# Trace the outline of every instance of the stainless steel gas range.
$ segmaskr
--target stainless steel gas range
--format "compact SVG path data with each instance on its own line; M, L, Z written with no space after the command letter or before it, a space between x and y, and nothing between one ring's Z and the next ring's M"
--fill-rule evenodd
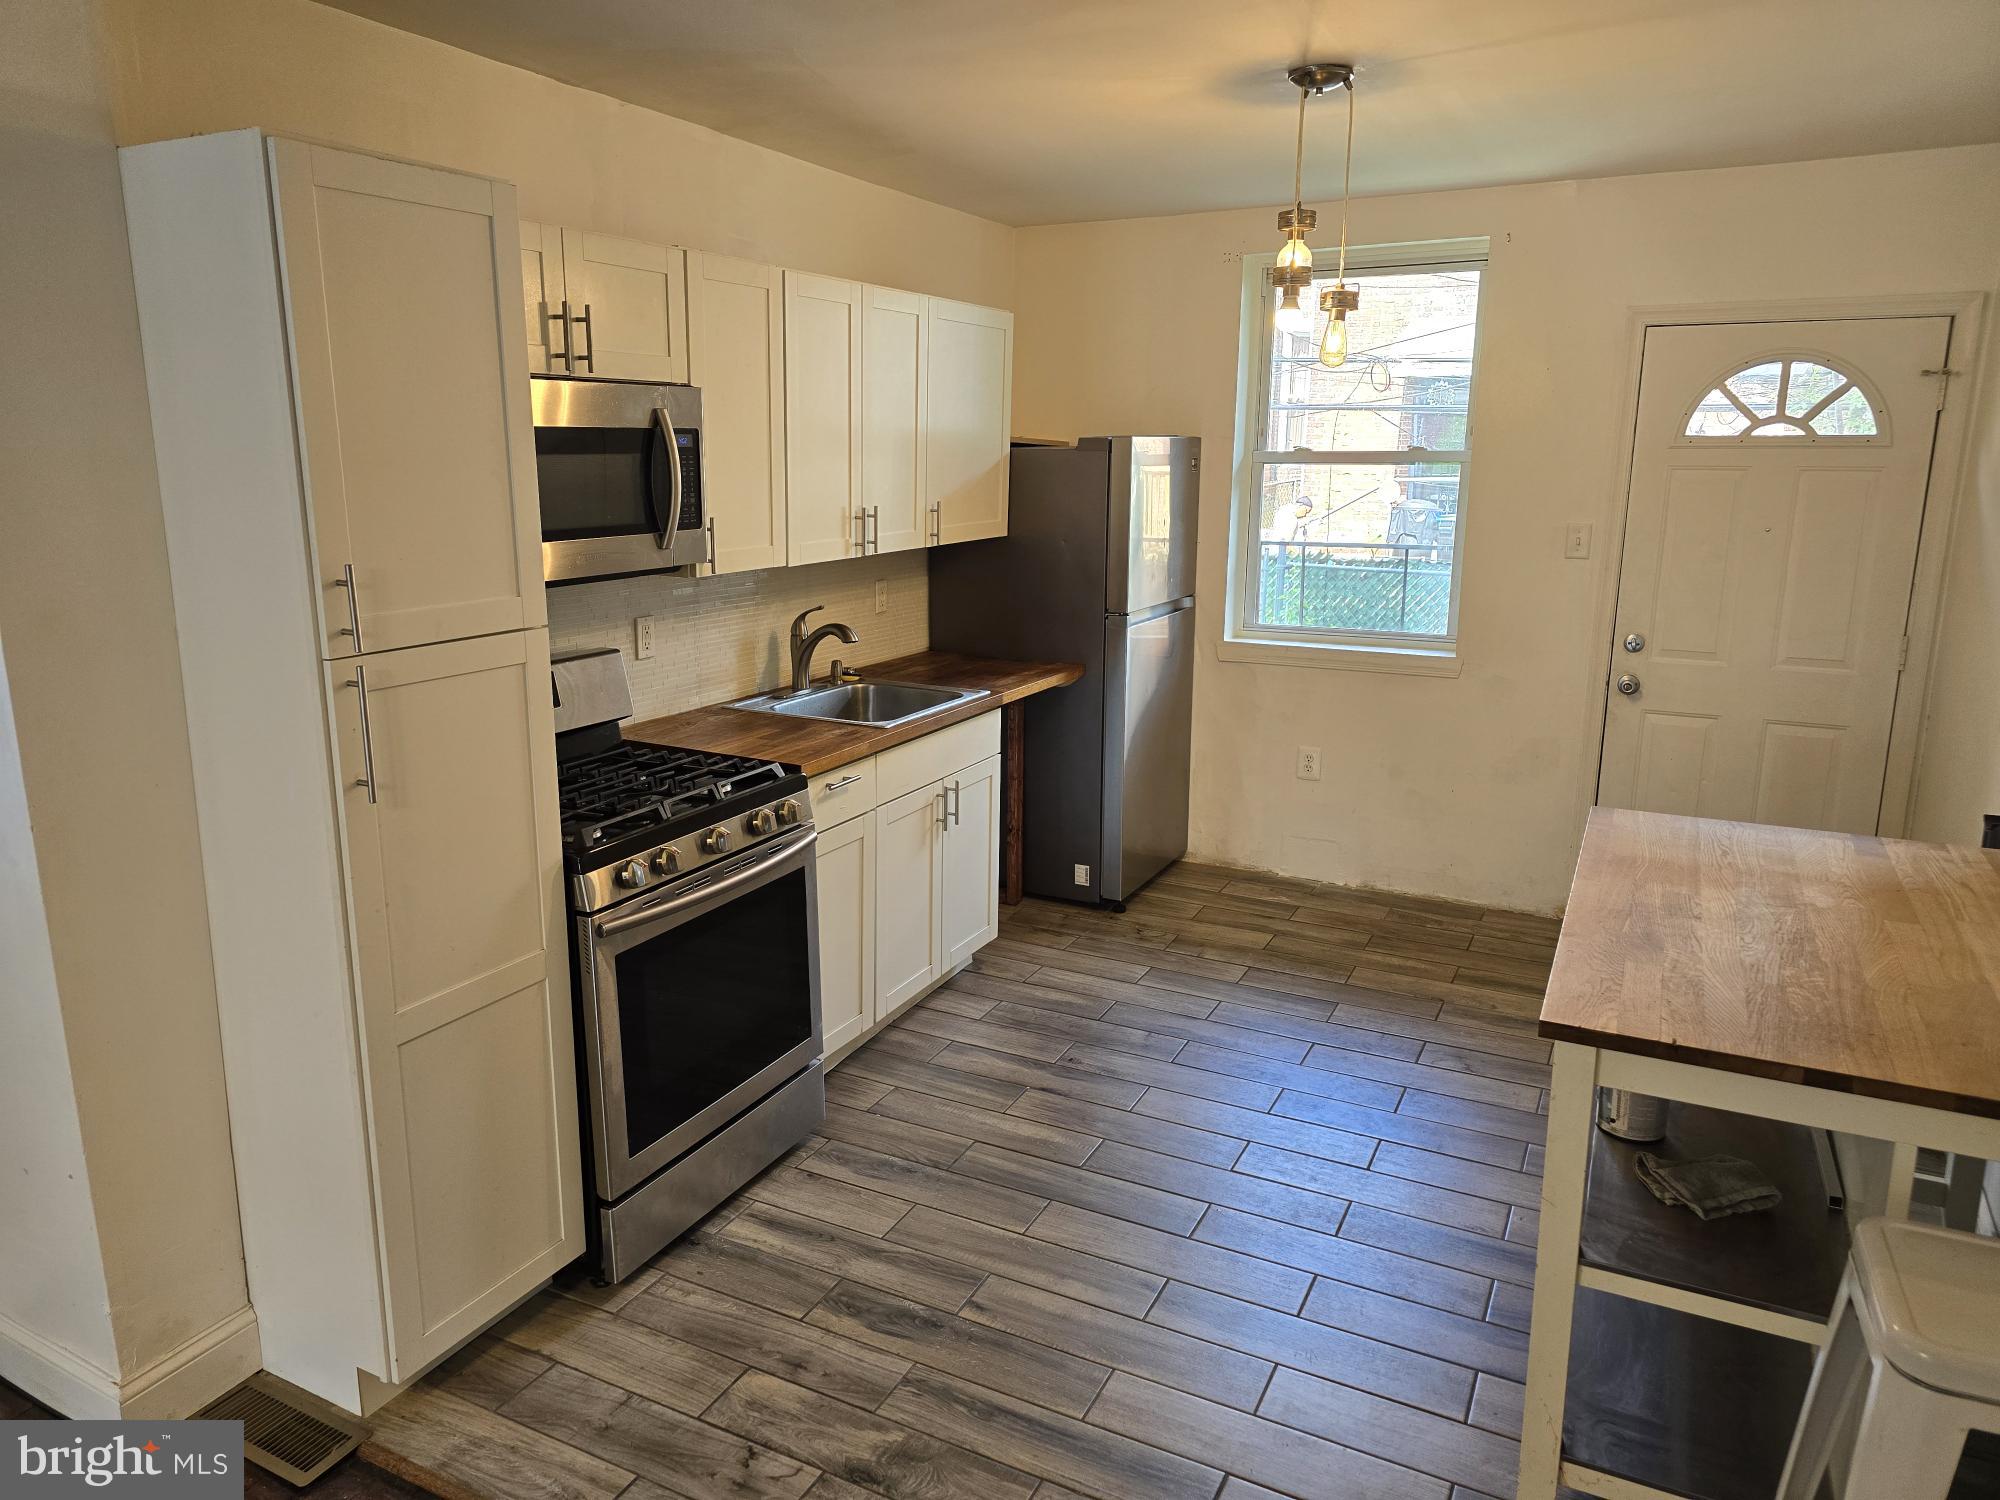
M562 832L573 924L573 965L592 1191L592 1254L605 1281L622 1280L819 1124L825 1114L813 853L815 837L805 777L774 763L622 739L619 722L632 712L621 655L609 649L560 657L554 662Z

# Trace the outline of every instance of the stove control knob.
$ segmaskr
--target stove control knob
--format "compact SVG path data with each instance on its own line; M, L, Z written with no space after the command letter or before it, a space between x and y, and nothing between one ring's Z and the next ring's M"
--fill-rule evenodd
M650 861L650 869L655 876L664 877L674 874L679 870L680 863L677 851L669 846L653 852Z
M745 820L746 831L754 836L763 836L775 831L777 820L771 808L760 808L747 816Z
M713 855L728 852L733 842L729 829L717 826L703 833L699 842L702 852Z
M787 799L778 805L776 812L778 824L782 826L790 826L798 823L801 819L802 811L799 803L793 799Z
M615 879L617 884L628 889L642 887L647 883L647 870L643 863L635 859L625 864L616 872Z

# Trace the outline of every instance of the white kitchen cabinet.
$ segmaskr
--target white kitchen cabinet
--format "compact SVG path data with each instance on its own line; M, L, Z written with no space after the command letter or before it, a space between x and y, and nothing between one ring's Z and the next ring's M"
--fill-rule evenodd
M844 1047L864 1033L875 1021L876 827L873 812L865 812L833 828L821 830L815 850L823 1043L828 1055Z
M551 357L551 329L553 323L555 345L562 347L562 330L558 317L565 293L560 228L524 220L520 224L522 283L529 370L537 374L563 369L563 359Z
M785 460L788 513L786 534L787 560L794 566L843 558L872 550L869 524L862 508L863 287L855 282L784 271Z
M247 1278L265 1368L357 1412L525 1298L583 1250L580 1147L525 349L517 333L525 253L508 184L240 131L127 148L121 162L186 699Z
M998 887L1000 814L1000 757L996 754L942 781L946 821L940 830L938 919L944 966L948 971L960 966L998 934Z
M876 901L877 1019L886 1019L894 1010L930 987L944 972L939 909L943 799L941 784L933 782L882 805L874 814L877 828Z
M565 294L572 308L574 373L611 378L683 383L689 379L685 252L680 249L565 227L560 232Z
M712 534L711 571L728 573L782 566L787 562L785 437L784 318L781 273L775 268L702 252L687 253L691 381L702 390L705 477Z
M323 654L346 655L545 624L539 511L524 352L514 334L521 260L511 186L482 178L275 138L268 144L298 405L296 425L313 520Z
M871 285L863 289L862 467L861 504L868 510L873 552L893 552L924 547L928 542L925 477L927 395L925 373L928 318L926 297Z
M944 544L1006 535L1007 525L1013 320L1010 312L931 297L926 357L927 437L924 471L933 543Z

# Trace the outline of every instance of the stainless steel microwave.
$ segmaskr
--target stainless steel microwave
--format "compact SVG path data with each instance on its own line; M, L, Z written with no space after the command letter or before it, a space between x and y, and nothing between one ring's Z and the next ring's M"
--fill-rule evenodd
M706 501L700 391L691 386L598 378L538 375L531 377L545 582L552 585L694 567L710 559L711 532Z

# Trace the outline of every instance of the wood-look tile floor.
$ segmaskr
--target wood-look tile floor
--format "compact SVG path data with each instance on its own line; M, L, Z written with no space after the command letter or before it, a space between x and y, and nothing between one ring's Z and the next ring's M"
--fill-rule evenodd
M1549 1052L1531 1022L1557 935L1554 921L1180 864L1117 914L1033 901L1005 913L1001 940L830 1074L826 1126L633 1279L612 1289L565 1279L378 1414L375 1449L464 1493L594 1500L773 1496L836 1500L1215 1500L1468 1500L1513 1494Z

